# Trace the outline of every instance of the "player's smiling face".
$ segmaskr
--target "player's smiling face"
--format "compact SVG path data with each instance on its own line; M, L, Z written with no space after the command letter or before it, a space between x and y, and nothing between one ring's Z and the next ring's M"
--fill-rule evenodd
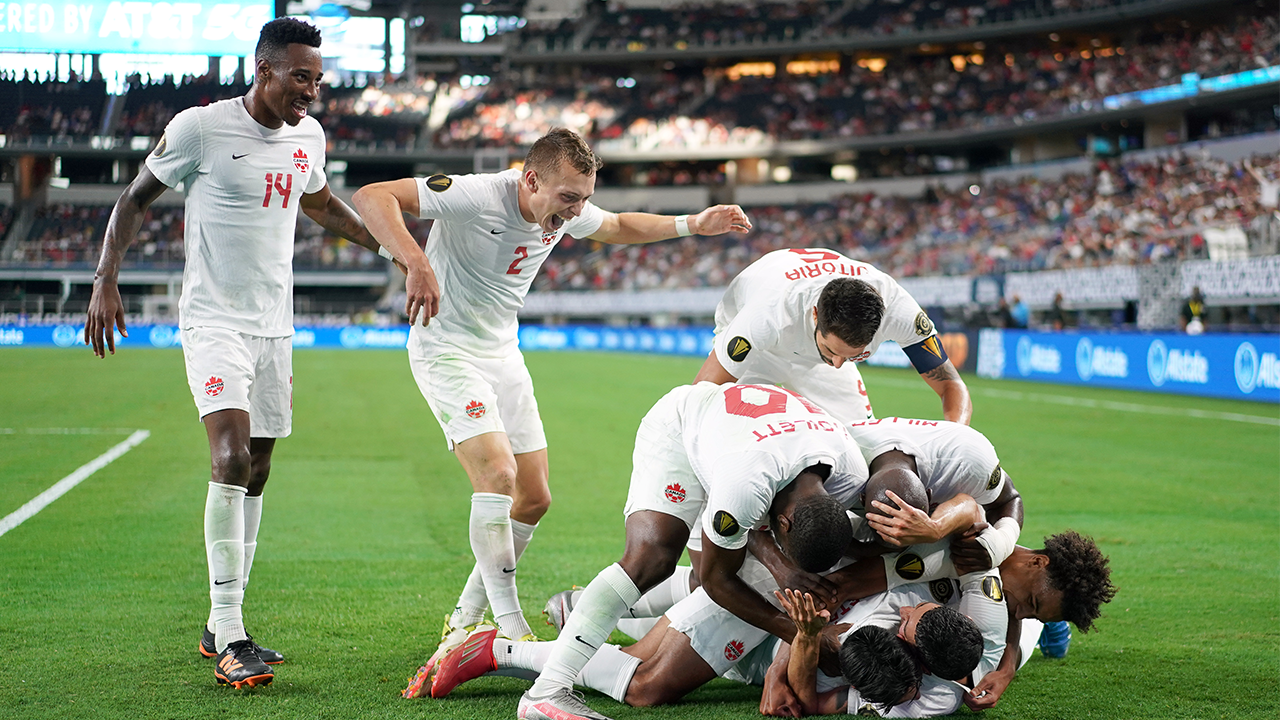
M524 179L529 192L529 209L533 221L545 232L557 232L565 223L579 215L588 199L594 194L596 174L585 175L575 170L566 162L562 162L559 172L549 173L540 173L532 169L526 169Z
M259 91L261 100L270 114L284 123L296 127L307 115L309 106L318 99L320 82L323 76L320 49L297 43L291 43L283 60L274 64L260 63L257 69L261 84Z

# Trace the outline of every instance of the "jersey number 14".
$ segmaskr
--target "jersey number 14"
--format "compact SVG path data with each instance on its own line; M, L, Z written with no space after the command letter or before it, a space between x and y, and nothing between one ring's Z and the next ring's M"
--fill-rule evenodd
M270 206L272 198L273 191L281 196L283 201L281 208L287 210L292 190L292 173L271 173L269 172L265 174L266 187L264 199L262 207L266 208Z

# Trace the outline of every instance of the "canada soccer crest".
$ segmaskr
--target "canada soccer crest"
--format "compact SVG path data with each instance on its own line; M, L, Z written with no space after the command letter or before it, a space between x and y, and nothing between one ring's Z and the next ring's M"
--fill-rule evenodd
M667 499L674 503L681 503L685 501L686 497L686 492L680 484L676 483L672 483L665 488L665 495Z
M744 643L739 640L731 640L726 645L724 649L724 656L731 662L736 661L742 657L744 650Z
M484 404L477 401L472 401L465 408L467 415L475 419L479 419L485 414L486 410Z
M299 172L306 173L309 168L309 159L303 149L299 148L293 155L293 162L296 168Z
M204 386L206 394L211 397L216 397L222 393L224 389L224 382L222 379L215 376L211 376Z
M549 232L543 232L541 236L541 240L544 245L549 245L553 243L556 239L559 231L551 231Z

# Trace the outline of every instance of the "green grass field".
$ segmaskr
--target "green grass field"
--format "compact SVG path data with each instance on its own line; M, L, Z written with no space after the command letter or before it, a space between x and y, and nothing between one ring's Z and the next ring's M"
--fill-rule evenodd
M208 449L184 380L181 352L131 349L102 362L81 350L0 350L0 517L143 427L151 437L0 539L0 718L513 718L522 682L507 679L477 680L443 701L400 699L403 681L433 650L442 616L450 608L471 565L466 531L470 489L410 376L403 351L299 351L295 356L295 433L277 447L246 611L247 623L262 641L289 656L270 688L242 692L214 686L211 663L194 651L208 602L201 519L208 477ZM1065 662L1033 657L989 718L1277 718L1280 712L1280 433L1276 406L1017 383L994 383L971 378L976 426L992 440L1026 501L1025 546L1068 526L1095 537L1110 557L1119 594L1091 634L1076 636ZM538 613L549 594L587 580L622 553L622 517L634 431L644 413L668 389L694 377L698 360L627 355L534 353L528 356L548 434L555 502L520 566L520 598L538 633L553 637ZM593 707L617 718L757 718L758 690L718 680L672 708L632 709L591 693ZM937 397L909 371L866 370L877 415L937 417ZM49 428L109 429L96 435L30 432ZM1270 422L1241 422L1238 415L1268 418Z

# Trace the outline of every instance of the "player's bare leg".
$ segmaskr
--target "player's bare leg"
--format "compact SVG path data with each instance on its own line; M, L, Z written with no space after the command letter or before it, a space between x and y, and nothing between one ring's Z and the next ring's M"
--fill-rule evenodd
M207 496L205 516L205 540L210 579L211 618L217 661L215 676L219 682L236 686L268 684L274 675L262 661L244 628L242 610L247 567L245 546L246 536L245 497L253 480L254 459L251 447L249 412L230 409L211 413L203 418L210 447L212 479ZM265 469L257 488L260 493L270 466L270 454L274 444L273 440L260 445L259 467Z
M648 657L644 658L632 677L625 696L625 702L634 707L647 707L672 703L715 678L717 673L692 648L688 636L669 627L670 621L665 618L646 636L645 640L653 639L657 645ZM629 654L643 651L648 648L642 648Z
M572 687L579 673L604 642L624 612L638 601L643 593L671 575L688 539L689 527L680 518L654 511L638 511L629 516L626 522L626 548L621 561L604 569L587 587L556 642L539 678L521 700L518 712L521 718L566 717L601 717L572 697Z
M518 557L515 534L518 528L525 546L531 537L534 527L550 503L545 450L522 454L521 463L513 453L506 433L492 432L473 437L455 445L455 454L470 479L473 489L470 531L472 549L477 561L473 576L478 575L483 584L487 604L491 606L502 634L513 639L521 639L532 634L522 614L516 592L515 577ZM480 603L474 584L470 579L458 605L459 623L449 622L457 628L478 622L483 615L485 604Z

